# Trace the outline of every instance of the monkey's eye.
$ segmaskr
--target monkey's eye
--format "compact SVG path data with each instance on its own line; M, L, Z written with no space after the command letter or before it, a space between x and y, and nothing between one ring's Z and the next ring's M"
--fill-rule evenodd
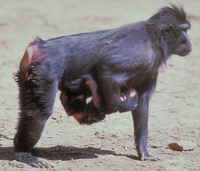
M175 36L178 36L179 32L178 30L174 30L173 33Z

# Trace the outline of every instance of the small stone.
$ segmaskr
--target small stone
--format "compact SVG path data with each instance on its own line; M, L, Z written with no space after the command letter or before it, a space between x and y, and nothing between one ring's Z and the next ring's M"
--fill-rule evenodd
M167 145L171 148L171 149L179 151L183 151L183 147L181 146L177 143L171 143Z
M180 141L179 141L172 143L168 144L169 147L174 150L181 151L189 151L194 149L197 145L196 143L190 141L186 141L182 140Z
M105 139L105 132L103 131L97 131L99 132L95 132L94 135L101 139Z

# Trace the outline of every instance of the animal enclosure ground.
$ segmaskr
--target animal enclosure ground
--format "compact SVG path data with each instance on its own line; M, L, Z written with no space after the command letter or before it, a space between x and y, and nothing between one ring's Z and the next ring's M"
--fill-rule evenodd
M200 28L200 12L199 10L200 2L195 0L172 0L171 3L182 4L184 9L187 13L191 24L191 28L188 32L192 45L193 50L188 56L183 58L174 55L168 62L167 65L161 68L159 75L156 91L151 100L150 107L149 128L148 149L151 154L161 158L158 162L146 161L142 162L138 160L134 143L132 118L130 112L110 114L101 122L88 126L79 125L73 117L68 117L60 103L59 98L60 91L58 91L53 114L49 119L47 123L41 138L35 148L34 154L46 158L55 167L47 170L88 170L122 170L126 171L133 170L192 170L196 171L200 170L200 56L200 36L199 32ZM37 0L33 1L21 0L16 1L12 0L0 1L0 94L0 115L1 119L0 126L0 170L38 170L15 160L13 153L13 139L16 132L16 127L18 116L18 88L13 78L26 47L36 36L46 39L71 34L113 28L129 23L147 19L151 16L160 8L164 6L169 5L168 1L160 0L148 0L138 1L126 0L122 1L118 0L88 0L84 1L78 0L74 1L66 0ZM188 140L197 144L193 151L174 151L168 148L168 144L179 140Z

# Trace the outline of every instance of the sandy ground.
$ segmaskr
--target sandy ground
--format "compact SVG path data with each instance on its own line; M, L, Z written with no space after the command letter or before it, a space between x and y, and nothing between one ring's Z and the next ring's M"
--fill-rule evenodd
M192 27L188 32L193 46L193 50L187 57L183 58L176 56L172 56L167 65L161 68L156 91L150 104L148 151L152 154L162 159L156 162L148 161L142 162L138 160L133 137L133 126L131 113L127 112L121 114L117 113L107 116L105 120L99 123L88 126L81 126L73 118L66 115L62 107L58 98L59 92L55 103L53 115L50 118L47 123L42 136L36 147L39 151L38 155L47 159L50 163L54 164L54 168L48 170L73 170L71 171L89 170L123 170L127 171L132 170L193 170L197 171L200 170L200 80L200 36L199 32L200 28L200 1L196 0L177 0L171 2L177 4L182 4L191 22ZM13 147L13 138L16 132L16 127L18 115L18 89L13 77L14 73L18 70L19 63L26 47L37 35L44 39L77 33L118 27L124 24L148 19L152 15L160 8L164 6L169 5L167 1L155 0L145 0L141 1L127 0L87 0L83 1L79 0L72 1L68 0L36 0L32 1L26 0L0 0L0 116L1 120L0 127L0 170L38 170L20 162L16 161L12 153ZM188 140L197 144L196 149L189 151L174 151L168 147L168 144L178 140Z

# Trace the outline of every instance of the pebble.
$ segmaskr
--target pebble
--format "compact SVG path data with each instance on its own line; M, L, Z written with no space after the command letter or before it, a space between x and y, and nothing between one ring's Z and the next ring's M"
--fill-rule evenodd
M196 143L189 141L182 140L180 141L174 142L167 145L171 148L171 149L179 151L187 151L194 150L194 148L198 145Z

